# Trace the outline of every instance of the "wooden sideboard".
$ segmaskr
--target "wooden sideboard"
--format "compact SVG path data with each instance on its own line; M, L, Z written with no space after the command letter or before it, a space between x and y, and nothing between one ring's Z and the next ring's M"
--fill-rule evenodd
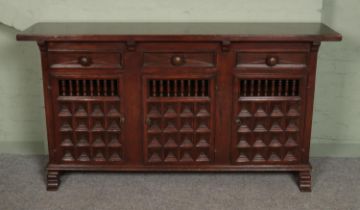
M321 41L341 41L341 35L321 23L38 23L16 36L18 40L37 42L41 52L49 157L47 169L47 190L57 190L60 182L59 173L67 171L238 171L285 171L298 173L300 191L311 191L311 167L309 159L317 55Z

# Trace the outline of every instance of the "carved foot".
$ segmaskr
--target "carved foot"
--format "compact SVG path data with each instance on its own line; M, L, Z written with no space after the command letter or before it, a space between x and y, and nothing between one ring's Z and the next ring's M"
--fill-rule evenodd
M298 182L299 188L301 192L311 192L311 172L309 171L303 171L299 172Z
M56 191L58 189L60 182L59 175L59 171L48 171L47 174L47 190L50 191Z

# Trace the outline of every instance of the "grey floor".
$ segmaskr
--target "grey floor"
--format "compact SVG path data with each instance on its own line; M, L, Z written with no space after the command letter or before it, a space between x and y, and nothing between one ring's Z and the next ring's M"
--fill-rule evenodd
M44 167L46 163L46 157L39 156L0 155L0 210L24 209L28 210L33 209L39 210L46 209L138 209L152 209L156 210L167 209L171 210L182 209L194 209L199 210L206 209L214 209L218 210L225 209L296 209L335 210L360 209L360 159L320 158L312 159L313 167L313 193L300 193L295 182L293 175L286 173L176 173L153 173L147 174L137 173L68 173L61 176L62 182L58 192L49 192L45 191L44 174Z

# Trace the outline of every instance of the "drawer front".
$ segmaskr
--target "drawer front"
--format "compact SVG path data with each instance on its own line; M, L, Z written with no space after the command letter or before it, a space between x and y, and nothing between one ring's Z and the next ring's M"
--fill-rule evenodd
M305 43L243 43L235 46L236 52L236 67L242 69L258 69L262 70L267 69L294 69L305 68L308 62L309 44Z
M195 53L183 52L174 52L172 53L164 52L159 53L155 52L150 52L148 53L144 53L144 67L156 67L165 68L188 67L214 67L215 65L215 57L214 53L199 53L193 52Z
M92 69L118 69L122 67L122 61L124 49L124 44L117 42L51 42L48 46L48 62L50 68L69 68Z
M63 52L57 52L55 53L49 53L48 57L49 67L52 68L73 68L92 69L97 68L95 69L112 68L122 68L122 57L120 53L114 52L116 53L102 52L77 52L73 53Z
M183 70L190 69L194 70L199 69L215 69L216 65L216 54L218 46L217 44L209 43L144 43L139 46L139 50L143 52L143 61L142 65L144 71L161 70Z
M307 60L307 54L303 53L287 53L267 52L256 52L252 53L237 53L237 67L240 68L302 68L306 66Z

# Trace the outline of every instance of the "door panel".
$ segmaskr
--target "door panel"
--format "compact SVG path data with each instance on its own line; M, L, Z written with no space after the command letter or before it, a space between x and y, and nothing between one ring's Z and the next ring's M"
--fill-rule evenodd
M124 148L125 143L123 129L124 117L121 93L122 89L122 81L121 76L83 76L60 75L51 76L52 84L52 98L54 106L55 131L56 147L56 156L57 162L62 163L103 164L122 164L126 159Z
M190 76L186 77L182 76L156 76L144 76L143 84L144 116L145 127L144 134L144 159L147 164L195 164L212 162L214 157L214 140L215 94L215 83L213 76Z
M234 115L232 145L232 162L235 164L286 164L299 163L301 155L303 124L304 100L305 81L303 77L289 78L273 75L267 78L247 77L249 78L235 77L234 88Z

